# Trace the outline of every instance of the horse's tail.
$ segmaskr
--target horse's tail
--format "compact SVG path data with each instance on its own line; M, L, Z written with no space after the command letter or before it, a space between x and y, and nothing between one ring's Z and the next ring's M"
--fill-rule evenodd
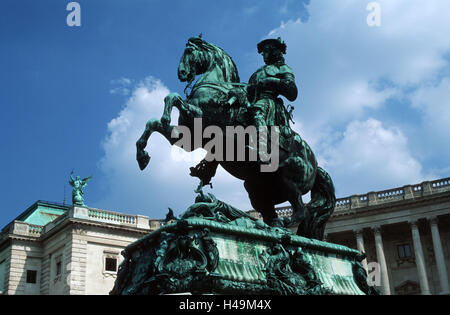
M298 232L307 237L322 240L324 235L325 225L335 209L336 201L334 185L332 179L326 171L319 167L318 166L314 185L311 191L311 201L306 206L308 210L308 215L305 224L300 224L299 228L304 230Z

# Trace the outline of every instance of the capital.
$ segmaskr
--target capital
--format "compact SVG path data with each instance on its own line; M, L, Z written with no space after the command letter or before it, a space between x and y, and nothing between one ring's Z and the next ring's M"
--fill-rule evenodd
M437 225L439 220L438 221L438 217L436 216L432 217L427 218L427 219L430 223L430 225Z
M374 232L376 234L381 234L381 225L375 225L377 226L372 226L371 228Z
M420 219L410 219L412 220L408 220L409 225L413 228L417 228L418 226L418 220Z

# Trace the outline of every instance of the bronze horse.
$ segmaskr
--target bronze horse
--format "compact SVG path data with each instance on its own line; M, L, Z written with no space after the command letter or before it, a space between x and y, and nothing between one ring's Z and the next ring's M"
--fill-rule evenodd
M260 172L260 161L220 161L206 162L190 170L202 171L206 181L200 185L207 184L208 180L215 175L216 165L220 165L230 174L244 181L244 186L248 193L252 206L261 213L265 222L270 225L284 227L298 225L297 234L311 238L322 239L326 222L333 212L336 202L333 183L328 173L318 166L315 156L306 142L296 133L289 128L289 138L284 140L290 144L288 149L280 149L278 170L271 172ZM192 88L190 93L185 100L178 93L171 93L165 99L164 113L161 119L152 119L147 122L144 132L137 142L137 160L142 171L148 165L150 157L144 149L151 134L157 132L163 135L172 145L176 144L180 135L179 126L184 126L192 130L196 118L202 118L202 129L214 125L224 130L226 126L239 126L247 127L252 119L248 119L244 84L240 82L236 66L231 57L222 49L198 37L189 39L178 67L178 77L181 82L188 82L189 88L197 75L201 75ZM291 218L278 219L274 206L289 200L294 213ZM170 116L173 106L179 110L178 126L170 124ZM311 201L305 205L301 196L311 191ZM194 142L189 151L205 146Z

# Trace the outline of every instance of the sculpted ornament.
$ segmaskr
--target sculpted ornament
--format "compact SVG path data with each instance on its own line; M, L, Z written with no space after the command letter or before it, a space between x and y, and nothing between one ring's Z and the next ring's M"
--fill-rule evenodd
M170 233L162 232L157 241L158 246L154 246L153 250L142 251L134 255L136 263L131 266L129 262L130 258L125 251L121 254L126 258L119 267L118 280L111 294L115 294L123 290L123 287L129 287L121 294L161 294L184 291L188 292L191 291L201 290L203 278L217 267L218 259L218 251L215 243L209 236L209 230L205 229L190 236L186 235L181 232L186 229L185 221L181 220L177 223L177 230L181 233ZM133 278L128 276L133 275Z
M73 177L73 169L70 174L70 179L69 184L73 187L72 194L72 199L73 205L84 206L84 200L83 196L84 196L83 188L87 186L87 182L93 177L91 176L87 177L81 180L79 176L76 176L76 178Z

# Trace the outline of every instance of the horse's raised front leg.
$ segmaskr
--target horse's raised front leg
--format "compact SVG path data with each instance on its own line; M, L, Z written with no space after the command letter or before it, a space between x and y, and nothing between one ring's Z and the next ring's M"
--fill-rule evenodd
M163 124L161 120L155 119L150 119L146 124L145 130L141 136L136 143L136 158L138 162L140 169L144 170L150 161L150 157L147 151L144 150L150 137L152 133L156 131L164 136L170 143L172 146L177 140L178 132L177 132L176 126Z
M152 119L154 120L149 120L146 124L146 125L145 129L143 133L136 143L136 158L138 162L139 166L141 170L144 170L148 164L150 160L150 157L147 151L144 150L147 145L148 140L151 135L156 129L156 124L161 122L156 119Z
M181 97L178 93L171 93L165 97L164 102L165 104L163 114L160 120L163 125L169 125L171 121L171 115L173 106L178 107L177 105L181 104L183 101Z
M178 93L171 93L164 98L165 105L163 114L161 118L161 123L167 127L170 123L171 119L171 115L173 107L176 107L180 111L180 115L191 119L196 118L202 118L203 114L202 110L197 106L188 103L184 101Z

